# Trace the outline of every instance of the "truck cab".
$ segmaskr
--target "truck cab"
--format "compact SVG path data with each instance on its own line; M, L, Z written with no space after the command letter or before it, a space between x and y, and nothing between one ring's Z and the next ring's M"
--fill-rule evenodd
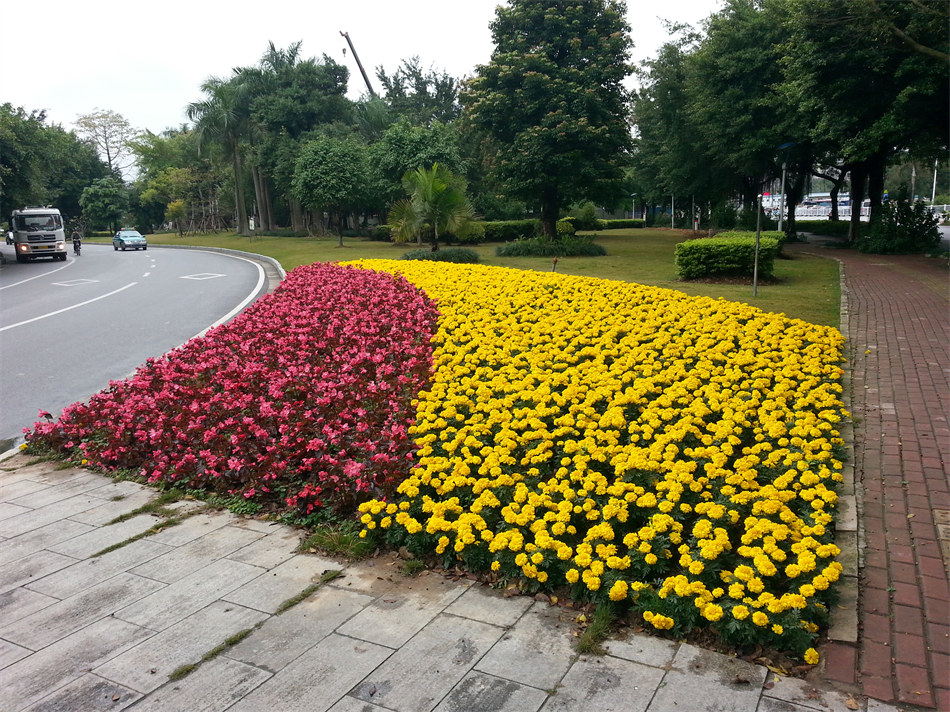
M14 210L11 216L10 224L11 230L6 239L14 245L17 262L26 262L39 257L49 257L65 261L67 257L65 232L61 213L57 208L48 207L26 207L20 210Z

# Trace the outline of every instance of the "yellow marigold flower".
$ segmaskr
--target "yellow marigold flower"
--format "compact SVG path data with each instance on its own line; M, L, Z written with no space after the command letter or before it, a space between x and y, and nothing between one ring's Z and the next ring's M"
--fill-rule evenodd
M611 588L608 595L611 601L622 601L627 596L628 588L627 582L621 579L616 581Z
M816 665L819 661L819 655L817 651L813 648L808 648L805 653L803 657L804 661L810 665Z
M737 620L744 620L748 617L750 613L748 608L744 605L740 605L732 608L732 613L733 617Z
M757 611L752 614L752 622L757 626L763 627L767 625L769 621L768 616L764 613L760 611Z
M568 582L572 584L576 583L579 579L579 573L577 569L573 568L565 572L565 577Z

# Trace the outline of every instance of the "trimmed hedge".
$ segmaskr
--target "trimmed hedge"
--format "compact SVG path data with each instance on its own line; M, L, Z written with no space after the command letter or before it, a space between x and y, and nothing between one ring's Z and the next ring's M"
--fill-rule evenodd
M445 262L471 264L479 263L480 259L478 253L471 249L455 247L441 248L435 252L430 249L416 249L405 253L400 259L405 260L440 261Z
M539 238L520 240L496 247L496 256L503 257L560 257L583 256L605 256L608 251L601 245L594 243L594 235L572 237L556 241L546 241Z
M487 221L484 224L484 241L503 242L532 238L540 233L540 222L536 220Z
M470 225L469 232L464 238L448 233L440 235L440 242L445 243L474 244L478 244L484 241L485 237L484 222L476 221ZM377 225L370 235L371 241L377 241L392 242L392 226L388 225Z
M716 233L715 237L722 238L746 238L751 237L754 241L755 235L755 231L748 231L733 230ZM767 231L763 230L760 234L761 238L769 238L778 241L780 248L787 240L787 235L782 231Z
M832 221L830 220L796 220L795 226L798 231L828 236L838 236L847 237L849 230L850 222L845 220Z
M728 237L719 236L686 241L678 244L675 250L675 262L679 278L685 280L725 276L735 276L752 277L755 259L755 236L744 233L738 236ZM774 270L774 261L780 250L780 244L777 239L763 235L760 240L758 275L763 278L772 277Z
M599 225L599 229L619 229L644 228L644 219L602 219L598 221Z

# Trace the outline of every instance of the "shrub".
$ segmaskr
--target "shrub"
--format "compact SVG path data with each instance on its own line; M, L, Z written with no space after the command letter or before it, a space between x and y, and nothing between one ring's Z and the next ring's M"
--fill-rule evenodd
M603 246L594 242L595 235L578 235L563 240L547 241L537 238L516 241L496 247L496 255L500 257L559 257L582 256L603 256L608 253Z
M392 227L387 224L379 224L371 231L370 236L371 241L392 242Z
M885 203L881 206L881 215L871 226L869 233L857 242L856 247L863 252L883 254L902 254L927 252L936 250L940 243L939 218L931 212L922 201L912 202L899 198Z
M464 235L460 236L448 233L440 237L446 242L452 242L460 244L479 244L485 241L485 223L481 221L472 221L466 227L466 231Z
M747 231L733 230L717 233L715 236L719 238L747 238L751 237L754 241L756 231ZM760 232L760 238L769 238L778 241L780 246L784 245L787 240L787 235L782 231L774 230L766 231L764 230Z
M598 221L598 229L629 229L644 228L644 221L641 219L604 219Z
M557 220L556 224L557 240L564 240L574 236L576 232L575 219L571 217L568 217Z
M540 233L540 223L536 220L512 220L508 221L489 221L484 223L484 241L501 242L508 242L521 239L532 238Z
M573 224L576 230L593 230L598 229L600 221L596 218L596 206L589 201L578 205L573 206L569 212L569 217L573 219Z
M679 278L685 280L724 276L753 276L755 253L755 237L751 237L742 236L734 237L717 237L685 241L677 245L675 251L675 262ZM779 251L780 245L776 239L769 237L762 237L760 241L758 272L760 277L767 278L773 276L774 260Z
M436 251L429 249L418 249L407 252L400 258L403 260L422 260L472 264L478 263L480 259L478 253L473 250L465 248L442 248Z
M803 232L807 232L819 235L847 237L849 231L850 221L839 220L835 221L827 220L797 220L795 224L797 230Z

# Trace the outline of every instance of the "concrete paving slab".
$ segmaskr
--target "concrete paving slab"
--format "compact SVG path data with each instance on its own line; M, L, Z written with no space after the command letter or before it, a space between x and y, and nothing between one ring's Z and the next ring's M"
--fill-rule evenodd
M685 710L703 710L707 712L756 712L767 669L739 659L708 651L686 644L681 644L673 661L673 668L668 671L648 708L649 712L681 712Z
M642 664L660 668L667 668L672 662L678 648L678 644L672 641L654 637L644 633L630 633L626 638L608 640L602 645L609 655Z
M110 487L104 487L89 493L104 500L101 504L69 517L75 521L98 526L102 526L115 519L149 503L155 499L156 493L148 489L143 489L141 485L135 485L140 490L125 495L119 491L113 496L120 496L124 498L115 502L108 496L103 496L114 490ZM115 484L135 484L121 482Z
M95 586L0 628L0 637L33 650L43 648L60 639L78 632L88 625L150 594L163 585L152 580L123 573Z
M759 712L764 712L763 705L771 712L787 709L784 705L791 705L809 712L815 711L826 712L848 712L852 709L847 703L849 696L840 692L820 689L807 681L795 678L785 677L771 673L767 676L771 688L763 690Z
M534 600L525 596L518 596L504 597L501 593L482 586L471 586L445 610L448 613L504 627L514 625L517 621L532 604Z
M197 514L189 517L178 524L170 527L152 536L154 541L172 546L181 546L224 526L229 524L233 516L228 512L213 512Z
M108 479L85 470L74 471L71 476L53 485L49 485L42 490L33 491L16 499L6 500L12 503L39 509L54 504L61 503L68 508L67 500L99 488L108 483Z
M348 565L343 579L335 579L330 585L357 591L376 597L382 596L394 588L400 586L405 582L405 578L400 572L402 561L396 557L382 555L371 559ZM426 576L430 572L422 572L421 576Z
M33 652L28 649L13 643L0 639L0 670L26 657Z
M348 695L342 698L327 711L330 712L392 712L385 708L372 704Z
M85 559L111 546L121 543L146 531L160 521L158 517L148 514L141 514L119 523L107 526L99 526L81 535L50 545L46 549L80 559Z
M17 505L7 502L0 502L0 522L18 515L30 512L32 509L28 507Z
M437 617L363 680L350 695L401 712L430 710L449 693L504 633L504 629L482 622L444 614Z
M69 515L61 511L54 505L28 511L0 522L0 534L13 539L45 528L52 524L57 528L61 528L61 524ZM82 511L83 507L89 509L97 505L101 501L93 497L82 495L76 499L82 500L82 505L75 501L72 503L80 508L73 511ZM77 522L69 522L75 526L72 537L91 529L90 525ZM8 557L2 561L11 561Z
M31 591L25 588L16 588L0 595L0 628L13 623L22 618L34 613L58 602L58 598Z
M371 602L372 597L356 592L345 591L323 586L309 598L281 614L272 617L250 635L227 652L228 657L275 672L281 670L328 635Z
M556 691L545 707L545 712L575 712L579 710L597 710L601 712L644 712L654 693L664 676L664 670L612 657L586 656L576 660L557 686Z
M98 557L77 561L66 567L27 584L28 589L61 599L65 599L121 573L125 572L142 563L170 551L171 547L153 542L146 538L128 544Z
M139 645L117 656L94 670L97 675L142 693L148 693L165 683L172 672L182 665L199 663L204 655L216 647L223 644L227 638L254 627L267 616L259 611L218 601L202 609L193 615L155 635Z
M276 531L272 529L261 538L228 555L229 559L269 569L274 567L294 556L295 550L301 541L301 534L297 531L288 527L279 527ZM235 525L253 531L262 532L257 526L245 526L242 522Z
M124 650L134 646L154 633L108 616L82 630L3 669L3 701L10 709L19 710L47 696L52 692L78 679L88 671Z
M29 530L22 534L9 538L0 551L0 565L6 564L41 551L57 543L83 534L92 530L91 526L67 520L55 521L37 529Z
M459 684L455 686L436 708L433 712L470 712L476 710L480 712L537 712L549 696L545 691L500 678L473 671L468 674ZM350 712L344 708L338 711L335 706L329 712ZM359 708L353 707L353 712L360 712Z
M299 594L310 585L317 583L326 571L342 569L342 565L337 562L312 555L297 555L222 597L225 600L274 614L283 602Z
M218 657L201 665L193 672L181 680L169 682L139 702L134 708L135 712L221 712L234 709L233 705L264 683L272 675L267 671L222 657ZM276 712L281 708L269 707L267 712Z
M479 671L545 690L552 689L567 671L574 653L569 623L561 618L561 609L536 602L513 627L506 633L475 667Z
M169 627L200 610L229 592L261 574L262 570L257 567L222 559L159 590L118 611L115 616L120 619L159 631Z
M264 519L258 519L253 516L245 515L238 515L232 526L236 526L264 534L271 534L284 531L300 533L298 531L282 524L278 522Z
M51 573L65 568L76 563L76 559L51 552L36 549L32 554L11 562L0 565L0 592L6 592L27 584ZM8 542L4 542L4 549L8 546Z
M375 669L392 653L390 649L367 642L332 634L298 658L294 663L286 667L231 708L230 712L324 712Z
M27 708L22 712L63 712L70 711L93 712L102 711L117 712L128 707L141 698L140 694L90 674L86 674Z
M17 479L13 479L8 475L4 474L2 483L0 483L0 502L7 503L25 496L42 491L50 487L49 484L26 478Z
M37 463L36 465L24 467L22 471L30 474L30 479L49 485L58 485L70 482L77 476L99 476L85 468L72 466L60 469L62 462L49 462Z
M176 581L209 565L215 561L260 538L262 534L235 527L225 526L210 532L181 546L171 548L166 554L150 560L135 568L132 573L168 583Z
M397 583L382 596L338 629L339 633L393 648L403 645L453 601L465 591L465 586L458 583L447 582L439 577L424 577L420 579L405 580Z

